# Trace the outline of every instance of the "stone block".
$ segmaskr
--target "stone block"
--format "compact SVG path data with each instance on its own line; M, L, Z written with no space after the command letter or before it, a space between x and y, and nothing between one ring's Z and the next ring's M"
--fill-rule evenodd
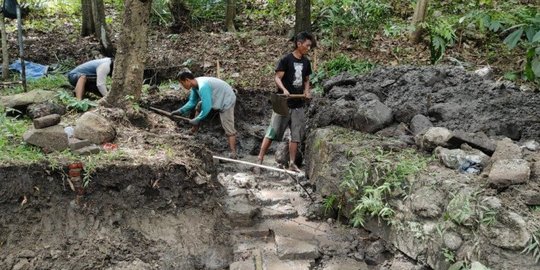
M61 117L59 114L52 114L50 115L44 116L33 120L33 124L36 129L40 129L56 125L59 123L60 123Z

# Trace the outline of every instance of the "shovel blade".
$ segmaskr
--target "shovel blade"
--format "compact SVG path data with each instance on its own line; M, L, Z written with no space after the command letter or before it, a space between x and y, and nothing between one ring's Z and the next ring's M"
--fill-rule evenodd
M283 116L288 115L289 109L287 103L287 98L274 93L272 93L271 96L272 109L276 114L283 115Z

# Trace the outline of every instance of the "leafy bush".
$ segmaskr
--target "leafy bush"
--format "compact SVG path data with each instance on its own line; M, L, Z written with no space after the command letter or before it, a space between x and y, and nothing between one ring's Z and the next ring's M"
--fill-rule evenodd
M482 32L487 30L505 36L504 43L511 49L521 46L525 51L525 56L526 64L523 73L526 79L530 81L538 80L540 77L540 11L536 8L517 5L512 5L514 1L510 1L500 7L487 10L475 10L470 12L461 18L459 22L465 24L474 26Z
M57 96L61 103L65 105L67 109L72 109L78 112L83 112L87 111L92 107L96 107L97 105L96 103L85 98L85 99L81 100L77 100L72 94L72 93L64 91L60 91L57 95Z
M323 37L329 37L333 47L338 37L358 39L364 44L369 45L375 33L377 33L382 25L387 21L391 12L391 6L384 1L379 1L369 0L365 1L349 0L317 0L313 6L313 13L316 17L314 23L320 30Z
M437 63L444 55L447 47L453 45L456 38L455 30L452 23L447 18L435 17L433 21L426 23L420 24L429 32L430 40L430 58L432 64Z
M195 25L202 25L205 23L210 23L218 21L223 21L225 16L225 11L226 1L222 0L215 0L211 1L201 0L185 0L184 2L190 10L190 21ZM151 13L151 21L156 24L161 25L166 25L172 23L173 19L169 6L173 0L156 0L152 2Z

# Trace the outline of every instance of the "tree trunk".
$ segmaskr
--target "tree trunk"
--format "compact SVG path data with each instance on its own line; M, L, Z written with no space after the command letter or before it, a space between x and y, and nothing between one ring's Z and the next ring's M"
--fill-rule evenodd
M173 18L173 23L171 26L171 31L174 33L180 33L188 30L190 26L189 22L190 16L190 11L184 2L184 0L170 0L168 6L170 11Z
M418 0L417 3L414 13L412 21L415 31L411 34L410 38L413 43L419 43L421 39L423 31L422 27L419 26L420 23L424 22L427 10L429 0Z
M311 32L311 4L310 0L296 0L296 8L295 31L295 35L303 31Z
M118 41L116 57L114 63L114 67L111 90L105 98L103 105L125 108L129 105L129 101L138 101L140 98L143 80L144 64L146 59L148 43L147 37L149 17L152 0L126 0L125 4L122 28Z
M105 16L103 0L91 0L92 4L93 23L95 30L95 35L98 40L102 46L103 54L110 57L113 56L113 52L114 50L108 34L107 27L105 21Z
M236 1L234 0L227 0L226 17L226 23L227 31L230 32L235 32L236 30L234 24L234 20L236 13Z
M2 78L3 80L7 80L9 75L9 55L7 41L7 34L5 30L4 16L3 13L0 13L0 26L2 53Z
M92 6L92 0L81 0L82 21L81 36L84 37L92 35L95 33L95 28L93 19Z

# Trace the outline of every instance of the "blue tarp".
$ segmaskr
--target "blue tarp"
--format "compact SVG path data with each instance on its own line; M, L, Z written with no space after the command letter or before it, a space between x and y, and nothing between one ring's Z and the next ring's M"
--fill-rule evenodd
M24 61L25 65L26 78L27 80L32 79L37 79L42 77L46 75L48 68L48 66L43 65L27 61ZM17 70L20 74L22 66L20 62L20 60L17 60L8 67L12 70Z

